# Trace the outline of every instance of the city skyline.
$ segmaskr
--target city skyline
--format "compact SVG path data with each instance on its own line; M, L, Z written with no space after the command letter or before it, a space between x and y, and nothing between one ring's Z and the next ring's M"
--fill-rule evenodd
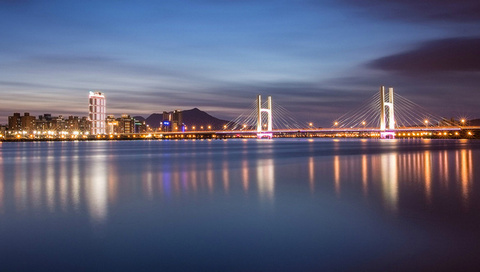
M446 117L461 117L478 118L479 84L479 46L480 4L473 1L438 1L435 5L410 1L361 1L337 1L164 1L153 5L147 1L97 2L0 1L0 32L3 38L0 44L0 95L0 124L5 124L7 116L14 112L29 112L37 115L48 111L54 114L87 116L88 108L85 104L85 93L93 89L109 94L108 114L145 115L166 110L199 108L221 119L233 119L245 111L258 94L274 96L277 102L298 115L299 120L311 121L324 126L376 92L379 85L394 86L398 92L434 113Z

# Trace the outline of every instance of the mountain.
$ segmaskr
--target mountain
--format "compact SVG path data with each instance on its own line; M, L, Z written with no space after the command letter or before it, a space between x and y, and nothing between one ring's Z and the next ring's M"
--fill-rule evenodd
M194 108L194 109L182 111L182 121L190 130L194 125L198 131L202 125L206 129L210 125L212 130L218 130L222 129L224 125L230 121L223 120L216 118L205 112L198 109L199 108ZM158 128L163 120L163 114L158 113L154 113L145 119L147 125L148 125L152 128Z
M158 113L153 113L145 119L146 124L150 126L151 128L155 129L159 127L161 122L163 121L163 115Z
M196 126L202 126L206 127L211 126L213 131L214 130L218 130L222 129L224 125L228 123L229 121L219 119L215 117L214 117L207 113L198 109L199 108L194 108L194 109L183 111L182 115L183 121L184 124L189 127Z
M138 121L142 122L146 120L144 117L140 116L134 116L133 118Z

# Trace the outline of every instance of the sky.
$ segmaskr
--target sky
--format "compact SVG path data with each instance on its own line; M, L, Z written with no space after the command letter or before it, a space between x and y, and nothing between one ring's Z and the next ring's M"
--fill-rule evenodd
M375 94L381 85L394 87L397 93L435 114L446 117L480 118L480 0L447 1L389 0L238 0L89 1L0 0L0 124L7 122L7 116L15 112L29 112L35 115L47 113L84 116L88 114L88 92L93 90L104 92L107 98L107 114L125 114L147 116L152 113L179 109L186 110L196 107L220 118L230 120L249 110L258 94L271 95L274 102L291 112L299 122L314 122L316 126L329 126L335 119Z

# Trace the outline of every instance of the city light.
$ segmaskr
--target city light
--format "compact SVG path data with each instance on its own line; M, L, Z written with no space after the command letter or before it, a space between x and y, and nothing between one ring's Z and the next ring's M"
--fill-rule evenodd
M152 128L148 125L132 118L127 114L122 114L121 118L115 119L115 115L108 115L105 120L105 126L94 123L100 120L95 120L88 117L69 116L65 118L61 115L57 117L47 114L41 115L37 118L27 112L23 116L15 112L11 119L18 120L16 124L2 127L1 140L16 139L57 139L61 138L75 139L80 137L101 139L116 138L110 135L114 135L123 138L146 138L147 132L155 132L152 137L159 138L181 138L181 135L162 135L158 132L186 132L187 127L182 121L181 115L176 117L169 115L159 122L160 128ZM401 125L402 127L393 127L386 128L393 131L385 131L385 127L380 124L380 133L375 133L371 131L379 128L362 117L356 121L348 120L334 121L333 125L336 129L327 128L323 133L321 126L318 130L313 130L314 122L306 122L303 129L312 129L307 132L300 130L303 128L292 129L287 124L287 128L279 128L278 137L328 137L332 135L340 137L360 137L368 135L379 135L383 138L388 133L394 133L393 130L403 130L396 135L410 136L417 137L432 136L459 137L471 136L475 133L465 131L460 132L450 128L446 121L430 125L429 116L424 115L428 117L423 120L424 129L419 128L418 124ZM90 114L104 115L103 109L96 109L105 107L105 97L102 93L90 92L89 105L95 108L90 110ZM258 128L255 124L244 124L239 128L244 131L233 137L250 137L252 132L246 129ZM461 129L475 129L475 127L467 127L467 121L465 117L461 117L454 122L457 126L465 126ZM201 125L199 130L204 131L216 130L212 125ZM260 132L270 126L262 122L259 126ZM184 138L203 138L203 135L188 135ZM426 132L431 128L439 126L436 132ZM189 134L196 130L196 126L190 126ZM219 137L216 131L207 137ZM234 135L223 132L226 139ZM223 130L229 129L227 124L223 124ZM392 120L386 119L383 125L388 121L391 127ZM105 133L97 133L101 130L105 130ZM369 129L365 128L369 122ZM397 120L392 121L397 125ZM232 126L232 130L238 130ZM342 124L340 132L340 121ZM173 112L180 112L180 109ZM247 119L242 122L249 122ZM270 109L260 109L266 111Z

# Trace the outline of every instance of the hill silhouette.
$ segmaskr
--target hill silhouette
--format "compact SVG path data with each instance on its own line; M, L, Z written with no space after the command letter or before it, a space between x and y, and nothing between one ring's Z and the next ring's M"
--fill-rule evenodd
M182 111L182 122L189 128L195 126L198 130L202 125L205 129L209 126L211 126L212 130L218 130L222 129L224 125L228 123L229 121L219 119L197 108L186 110ZM160 127L160 124L163 120L163 113L153 113L145 119L146 124L150 126L151 128L155 129Z

